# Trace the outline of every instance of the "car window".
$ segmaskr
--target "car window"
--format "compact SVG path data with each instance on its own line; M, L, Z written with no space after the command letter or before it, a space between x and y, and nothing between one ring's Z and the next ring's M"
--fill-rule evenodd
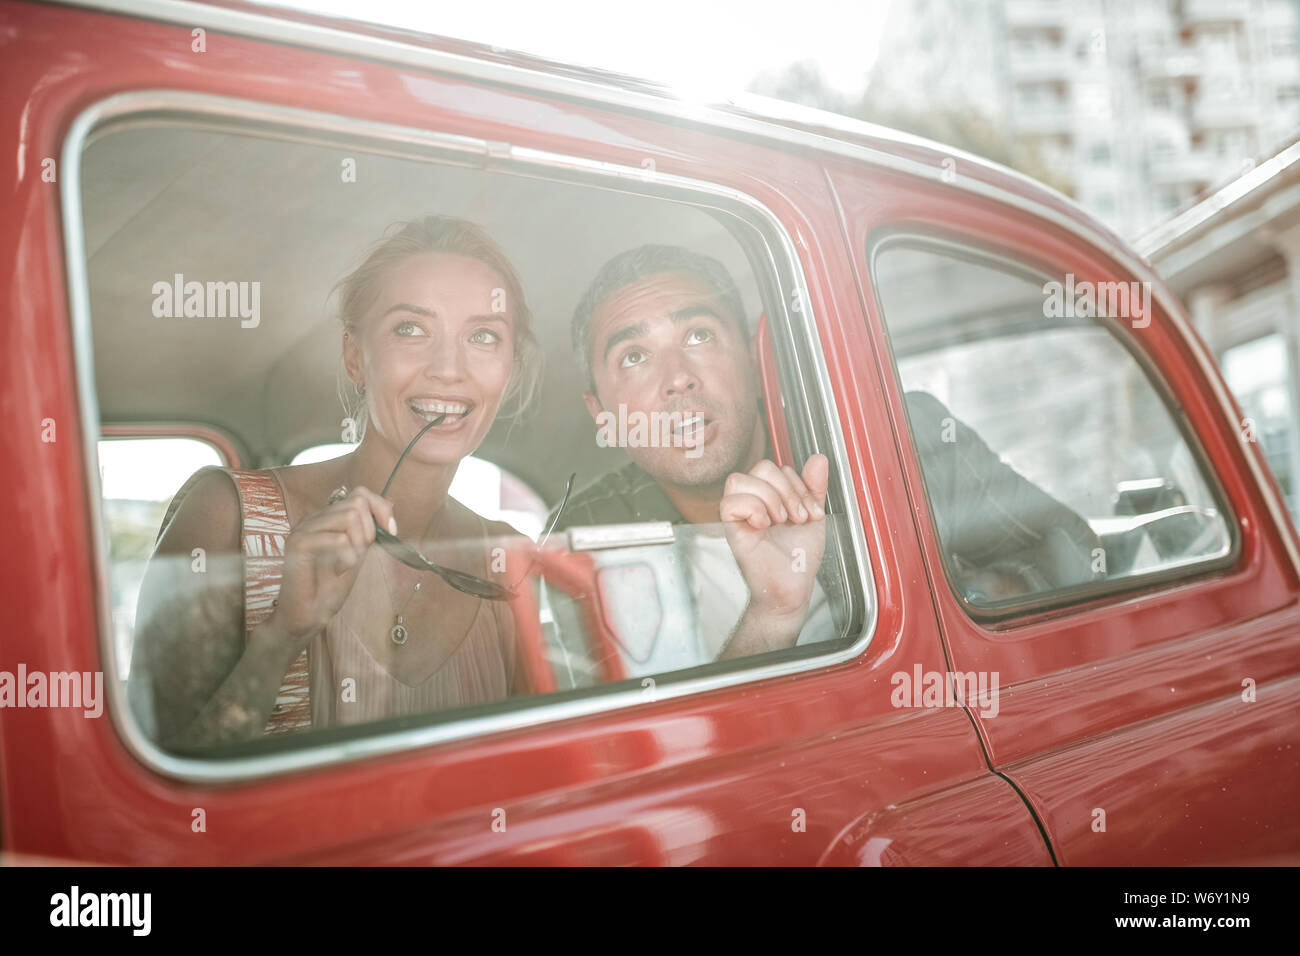
M122 640L131 652L129 699L133 719L153 745L188 756L262 750L433 724L488 728L571 701L632 703L759 674L816 667L820 655L843 654L866 633L871 611L832 422L818 396L807 310L786 312L801 280L762 216L689 185L583 179L596 173L478 168L359 141L325 145L214 120L203 127L143 120L101 128L82 156L81 196L98 407L104 425L133 418L209 422L235 439L253 465L222 475L178 454L152 476L169 487L140 525L149 557ZM795 488L775 461L803 468L817 455L827 489L821 513L772 499L794 530L724 523L719 509L727 475L770 464L776 495ZM325 527L361 486L397 505L398 533L352 552L348 530ZM630 283L650 282L667 304L636 316L600 305ZM587 299L602 339L585 351L573 319ZM639 251L589 299L604 265L629 250ZM419 511L452 474L447 508ZM310 577L284 554L312 544ZM249 647L284 649L288 662L268 664ZM315 620L289 641L276 622ZM764 328L764 362L755 364L750 341ZM718 472L701 478L697 456ZM322 583L341 580L337 601Z
M958 249L897 241L879 247L874 259L875 284L890 335L911 429L949 575L957 593L973 608L1015 608L1052 595L1087 594L1100 587L1203 563L1226 555L1232 546L1229 525L1203 468L1145 369L1112 328L1113 316L1093 317L1088 309L1063 309L1052 299L1070 285Z

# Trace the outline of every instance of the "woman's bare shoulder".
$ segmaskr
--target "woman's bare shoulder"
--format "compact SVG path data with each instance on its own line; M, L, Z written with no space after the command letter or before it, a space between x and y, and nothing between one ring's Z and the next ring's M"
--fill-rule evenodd
M279 467L272 470L285 496L287 509L291 524L296 524L302 518L319 510L328 504L330 494L342 484L350 454L339 458L305 464Z
M159 537L156 553L189 553L195 546L221 552L238 551L241 520L240 498L231 474L219 468L203 469L191 477L177 494L183 496Z
M157 550L168 554L198 546L233 551L240 550L240 533L242 522L240 495L233 475L225 469L209 468L194 474L177 494L183 495L161 536ZM327 486L331 476L330 461L305 465L271 469L259 472L275 478L284 494L286 513L291 520L320 508L329 495L327 491L319 503L313 504L322 486Z

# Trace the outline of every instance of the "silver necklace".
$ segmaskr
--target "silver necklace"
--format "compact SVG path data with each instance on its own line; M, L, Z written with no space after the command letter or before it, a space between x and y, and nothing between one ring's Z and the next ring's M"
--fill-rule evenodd
M393 643L399 646L403 645L408 641L409 633L405 626L403 613L406 607L417 593L422 590L423 581L416 581L412 592L403 603L401 609L395 609L394 622L389 631L389 636ZM390 598L390 605L396 606L392 596L391 582L381 563L381 572L385 578L386 588Z

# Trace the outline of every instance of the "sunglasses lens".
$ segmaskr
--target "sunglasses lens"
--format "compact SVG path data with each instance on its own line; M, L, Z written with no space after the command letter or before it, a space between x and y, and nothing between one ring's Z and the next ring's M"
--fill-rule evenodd
M376 528L376 543L404 564L418 570L431 570L431 566L421 555L408 545L384 530Z
M513 596L513 592L504 587L468 574L434 564L404 542L382 529L376 528L376 543L404 564L417 570L428 571L438 575L455 589L481 598L492 600L505 600Z
M492 582L488 581L447 568L441 568L439 573L451 586L466 593L486 599L495 600L503 600L508 598L513 594L509 590Z

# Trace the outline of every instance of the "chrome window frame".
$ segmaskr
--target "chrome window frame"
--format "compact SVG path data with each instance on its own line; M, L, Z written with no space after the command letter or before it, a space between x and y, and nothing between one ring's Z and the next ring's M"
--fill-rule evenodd
M397 148L404 157L440 163L468 162L483 169L572 182L601 181L606 187L632 191L633 185L698 197L694 205L727 213L754 227L770 256L778 285L787 280L803 307L798 313L783 307L784 321L772 323L787 334L798 350L787 358L798 372L799 394L787 396L787 415L800 414L833 461L832 486L843 507L847 545L858 574L846 583L849 625L860 621L860 632L849 645L825 653L763 663L764 654L753 665L657 684L656 702L818 670L856 659L871 643L878 620L878 602L862 518L850 478L849 457L803 269L788 231L767 207L747 193L703 180L468 137L223 96L163 89L119 93L88 106L72 122L60 150L63 168L60 191L75 368L85 461L95 461L100 426L81 200L82 153L96 134L111 124L115 131L142 119L154 125L173 116L246 126L245 133L299 141L346 140L352 145ZM108 709L121 741L145 766L168 777L195 783L239 782L362 759L647 705L643 689L637 685L572 700L520 704L504 711L324 743L305 741L303 747L262 755L215 759L183 756L163 751L135 724L111 648L111 603L98 471L92 467L85 476L97 601L99 644L108 680ZM831 643L837 646L854 636L851 632Z
M1112 319L1094 318L1091 326L1105 331L1135 363L1188 450L1225 525L1229 539L1226 551L1163 564L1152 570L985 604L970 602L957 586L948 557L939 546L943 574L949 589L967 616L981 626L1002 629L1033 624L1041 612L1082 612L1111 597L1132 598L1137 591L1149 591L1235 568L1242 554L1240 523L1213 461L1181 405L1177 403L1158 364L1134 341L1133 330ZM906 393L878 280L877 259L881 252L900 246L971 264L1037 285L1060 279L1054 268L988 243L982 244L963 234L925 231L911 227L895 228L880 226L865 237L864 246L871 292L884 325L890 363L900 393ZM904 397L908 445L919 472L929 512L929 532L939 542L934 505Z

